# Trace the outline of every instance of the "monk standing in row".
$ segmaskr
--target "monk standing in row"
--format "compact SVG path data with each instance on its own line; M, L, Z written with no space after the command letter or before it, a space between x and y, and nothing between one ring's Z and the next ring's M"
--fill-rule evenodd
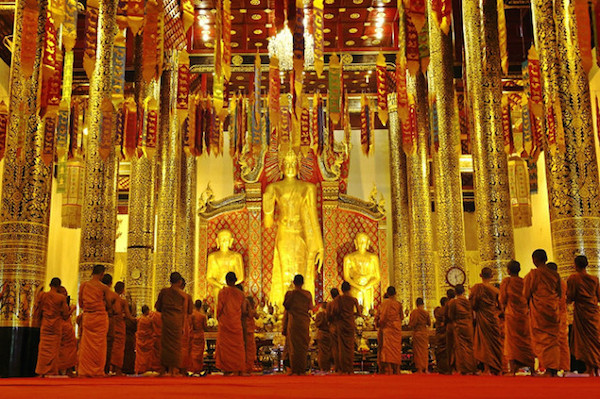
M510 369L510 373L515 374L520 367L528 367L533 374L535 361L535 357L532 350L528 306L523 294L523 289L524 285L523 280L519 275L521 269L519 261L511 260L507 266L509 277L504 278L500 287L500 303L504 309L505 323L504 354L509 363Z
M194 374L200 374L203 370L203 365L205 345L205 338L204 333L207 328L207 319L202 310L202 301L196 300L194 304L194 310L191 316L191 332L190 347L191 367L190 371Z
M193 300L191 296L184 291L186 287L186 282L184 278L182 278L182 283L181 292L185 299L184 308L184 317L182 333L182 343L181 347L182 357L180 371L182 375L187 375L188 370L192 367L191 362L190 342L191 336L191 315L193 311Z
M234 286L238 278L234 272L228 272L226 275L226 287L222 288L218 295L218 300L216 316L219 324L217 335L216 350L216 366L226 374L236 373L240 376L245 369L245 357L244 334L242 326L243 306L245 299L243 292Z
M440 301L440 305L434 309L434 313L435 321L434 325L435 329L435 352L437 371L441 374L450 374L448 352L447 354L446 335L446 328L444 312L445 312L445 307L448 301L448 297L442 297Z
M310 316L309 312L313 305L312 296L310 292L302 288L304 283L304 279L302 275L296 275L293 281L294 289L286 293L283 304L288 316L286 340L290 360L291 372L292 375L302 375L306 373L307 363L307 355L310 338L309 330L310 326Z
M424 308L424 302L423 298L417 298L416 303L417 308L411 312L409 320L409 326L413 331L412 340L414 361L417 373L424 373L428 371L429 357L429 327L431 324L429 313Z
M345 281L341 285L342 295L338 296L332 303L332 314L335 320L336 326L338 358L336 364L340 373L347 374L353 374L353 368L355 345L355 317L360 314L359 305L357 299L350 294L351 285Z
M499 290L492 285L493 271L488 267L484 267L480 274L482 282L474 285L471 289L469 297L472 308L475 313L474 354L475 359L483 364L485 374L500 374L502 371L503 341L499 318L501 311L499 303Z
M333 313L333 302L340 294L338 289L334 287L330 289L331 301L328 305L326 309L327 319L329 323L329 329L331 337L331 354L333 365L333 370L337 372L339 369L339 365L338 346L337 329L335 321L335 316Z
M59 368L59 352L62 335L63 323L70 315L70 311L65 296L58 292L61 285L61 280L55 276L50 283L50 292L41 292L37 298L34 307L34 318L41 321L37 363L35 372L42 377L48 375L57 375Z
M136 348L135 371L138 374L142 374L153 369L153 364L157 363L153 358L155 357L154 344L154 328L148 305L142 305L142 314L138 319L136 337Z
M559 343L560 353L559 370L568 371L570 370L571 354L569 340L568 310L567 307L567 282L561 278L560 282L561 284L561 297L559 303L559 316L560 320L559 335ZM547 267L554 271L558 272L558 265L553 262L548 262Z
M125 286L123 282L120 281L115 284L114 289L116 296L112 306L113 316L113 340L110 357L111 371L117 375L121 375L123 366L124 358L126 334L126 326L125 319L132 319L127 301L124 297Z
M111 371L111 360L112 348L114 340L115 316L115 304L118 300L118 296L115 292L110 290L113 285L113 278L111 274L105 273L101 279L102 283L106 285L109 289L109 293L107 299L109 305L107 309L109 320L109 327L107 333L107 350L105 367L104 369L107 374Z
M536 269L529 271L524 280L524 296L529 306L532 337L532 348L539 361L540 368L546 368L551 376L556 376L560 363L560 349L559 344L560 322L559 303L561 295L560 275L546 266L547 256L545 250L539 249L533 252L532 259Z
M330 324L327 317L327 302L323 302L319 311L315 317L315 326L317 329L317 336L316 338L318 350L318 363L319 367L322 372L329 372L331 369L332 351L331 353L332 343L330 329Z
M448 313L449 309L448 305L456 296L455 289L451 288L447 290L447 295L448 301L445 307L443 308L444 312L444 319L446 330L446 349L448 358L449 372L451 374L456 370L455 347L454 322L450 318Z
M173 272L170 276L171 287L162 289L159 294L155 307L161 314L162 323L161 338L161 349L160 356L162 372L166 372L171 376L177 374L182 364L182 355L181 351L182 343L182 334L184 322L184 313L187 312L186 305L186 296L182 289L183 280L181 275L177 272Z
M82 311L81 327L82 331L79 346L78 375L86 377L95 377L104 376L104 369L106 361L107 344L108 320L107 308L109 307L108 299L111 294L110 289L105 285L101 281L105 271L105 266L99 264L94 266L92 273L92 278L88 281L80 284L79 293L79 306Z
M448 321L453 324L454 350L454 355L456 370L462 374L476 374L476 366L473 351L473 322L472 309L469 300L464 296L465 291L464 286L460 284L455 286L456 297L449 301L447 305L448 309Z
M76 338L72 320L72 314L76 309L75 305L70 305L70 298L64 286L61 286L58 290L58 292L65 296L67 300L67 304L69 305L69 315L67 319L62 321L62 330L59 354L59 363L58 368L60 372L72 376L75 372L75 367L77 364L77 340Z
M399 374L402 361L402 321L404 316L401 302L397 300L395 287L391 286L386 289L387 298L382 303L379 310L379 331L381 331L379 343L380 360L382 367L382 371L386 374Z
M246 296L246 305L247 313L245 319L245 326L244 333L246 353L246 372L251 373L255 368L257 356L257 351L255 338L256 322L257 314L253 296Z
M574 320L573 327L574 331L573 352L575 358L585 363L587 371L591 376L600 376L599 372L600 364L600 310L597 305L600 301L600 286L598 278L587 273L588 259L584 256L577 256L575 259L575 266L576 272L569 277L567 281L567 297L568 301L574 303Z

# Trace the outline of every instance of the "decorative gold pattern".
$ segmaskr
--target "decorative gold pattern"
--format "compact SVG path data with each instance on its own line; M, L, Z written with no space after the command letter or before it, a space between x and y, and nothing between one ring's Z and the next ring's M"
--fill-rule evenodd
M9 130L2 183L2 199L0 215L0 281L6 289L5 296L0 304L0 327L29 327L36 290L44 283L46 270L52 175L52 165L45 165L41 160L43 141L43 131L37 111L37 95L40 83L39 81L46 15L47 1L38 1L39 11L39 18L37 22L37 39L33 75L27 79L21 73L21 35L23 28L23 12L25 1L17 1L15 8L15 24L13 40L13 52L10 79L10 109ZM19 154L17 149L22 136L22 147Z
M426 79L419 70L415 76L407 76L407 91L416 98L417 129L417 147L415 152L406 157L407 163L408 191L410 215L410 226L412 277L412 290L413 298L422 297L430 306L436 303L436 291L435 272L433 260L433 239L431 221L431 205L429 185L428 163L429 117L428 96Z
M507 157L504 151L501 104L502 92L500 55L497 18L497 0L483 0L479 2L471 1L463 3L463 13L465 44L466 76L472 115L472 127L475 197L480 267L488 266L495 270L495 278L500 281L503 277L506 263L514 257L514 246L507 167Z
M559 98L565 135L566 151L545 147L545 152L552 238L555 261L558 265L560 274L565 277L571 273L574 256L581 254L588 256L590 263L589 272L599 276L598 263L600 259L600 199L597 163L594 141L588 77L583 68L577 36L577 31L572 0L557 0L554 7L552 0L532 0L532 7L536 46L539 54L543 81L544 104L552 104L553 99Z
M445 276L448 270L453 267L457 267L466 272L465 241L462 200L462 189L459 163L461 154L460 131L454 90L453 71L454 66L452 36L443 33L438 23L429 23L430 62L429 67L429 87L436 99L438 139L440 145L432 149L432 170L434 175L436 224L438 248L438 276ZM434 22L435 18L432 12L431 0L429 0L429 20Z
M196 197L196 180L197 176L196 169L196 156L183 154L182 158L181 177L181 193L179 197L179 216L178 225L179 229L178 240L177 260L178 270L190 285L194 280L195 256ZM191 288L186 291L191 292Z
M393 261L393 281L402 303L406 305L413 303L412 292L412 277L410 263L410 238L407 183L406 166L406 156L401 147L402 140L397 109L397 102L396 93L388 95L389 119L390 175L391 189L391 198Z

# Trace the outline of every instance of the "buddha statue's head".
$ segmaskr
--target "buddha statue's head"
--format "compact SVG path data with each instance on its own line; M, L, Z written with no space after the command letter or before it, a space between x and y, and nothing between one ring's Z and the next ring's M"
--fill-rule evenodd
M371 244L371 240L370 239L366 233L361 232L356 235L354 242L356 248L359 252L363 253L367 251Z
M230 230L224 229L225 230L220 230L217 234L217 241L216 239L217 248L226 251L230 249L234 241L233 236L233 235Z
M283 159L282 166L283 173L285 177L290 178L296 178L298 174L298 161L297 156L293 149L290 148L285 155Z

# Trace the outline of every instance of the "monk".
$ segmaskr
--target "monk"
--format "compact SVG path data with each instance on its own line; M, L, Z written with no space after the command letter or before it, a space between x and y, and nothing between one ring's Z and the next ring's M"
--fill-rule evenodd
M125 319L126 332L125 339L124 356L122 372L129 375L135 374L135 360L136 356L135 351L136 341L135 335L137 331L137 321L135 313L135 303L130 296L126 296L126 299L129 311L132 317Z
M238 278L234 272L228 272L226 275L226 286L219 292L217 310L218 329L216 345L216 366L227 375L234 373L240 375L246 369L245 360L244 334L242 326L243 306L245 298L243 293L234 286Z
M454 355L456 370L462 374L476 374L476 368L475 359L473 353L473 320L471 304L465 296L465 290L463 285L460 284L455 286L456 297L449 301L447 305L448 312L447 313L448 321L453 324L454 342Z
M349 283L345 281L341 285L342 294L335 299L332 304L332 313L336 321L337 348L338 352L338 362L337 364L339 372L343 374L353 374L353 368L355 345L355 332L356 328L355 323L355 317L360 315L360 311L358 301L350 293L351 287Z
M191 366L190 371L195 375L200 375L203 370L203 365L205 345L205 338L204 333L207 328L207 318L202 309L202 300L196 300L194 304L194 310L190 319L191 331L190 348Z
M500 303L504 310L505 321L504 324L504 354L509 363L509 372L514 375L520 367L528 367L533 374L534 370L535 358L532 350L528 307L523 292L524 283L522 278L518 276L521 269L519 261L511 260L507 266L509 277L504 278L501 284L499 297Z
M60 294L64 295L69 306L69 315L67 319L63 320L62 331L59 353L58 368L61 373L71 376L75 376L75 367L77 364L77 342L72 320L72 315L76 309L75 305L70 305L70 299L64 286L60 286L58 290Z
M310 338L309 330L310 326L310 316L309 312L313 305L312 296L310 292L303 289L304 279L303 275L296 275L293 281L294 289L285 294L283 305L287 312L288 317L287 328L286 341L288 348L291 370L291 375L302 375L306 373L307 363L307 355Z
M114 340L115 318L115 306L120 306L116 303L118 299L118 295L112 291L109 290L109 294L107 298L109 305L107 309L109 320L109 326L107 334L107 349L105 369L105 373L111 373L111 360L112 348ZM105 273L101 280L110 290L113 285L113 278L111 274Z
M574 303L573 342L573 353L576 359L583 361L590 376L599 376L600 360L600 310L598 306L600 299L600 286L598 278L587 273L586 269L588 265L588 261L587 257L580 255L575 258L575 268L576 272L569 277L567 281L567 299L569 303Z
M334 287L335 288L330 289L331 301L326 308L327 320L329 324L329 330L331 338L331 348L332 366L334 371L339 371L338 367L339 363L338 349L337 344L337 332L336 327L335 316L333 313L333 302L340 294L338 289Z
M562 295L560 299L559 306L560 325L559 332L559 341L560 355L559 370L568 371L570 370L571 356L569 337L568 308L567 310L567 282L561 278L561 291ZM558 265L553 262L548 262L547 267L554 271L558 272Z
M184 278L182 278L182 285L181 289L183 294L185 298L184 310L184 320L182 332L182 346L181 344L182 358L180 372L183 375L187 375L188 370L191 368L191 351L190 347L191 331L191 322L190 318L193 311L193 300L191 296L184 291L186 286L186 282Z
M525 299L528 303L530 311L530 321L532 336L532 348L539 361L540 368L546 368L550 376L556 376L560 363L560 348L559 344L560 322L559 304L562 293L561 292L560 275L546 266L547 254L542 248L533 252L532 259L536 269L530 271L525 277L523 291Z
M59 368L59 352L62 335L63 323L70 316L70 310L67 304L66 297L58 291L61 285L61 280L55 276L50 283L50 292L41 292L36 299L35 307L36 318L41 319L39 348L36 368L35 373L43 377L49 375L57 375Z
M246 305L246 316L244 320L244 333L246 353L246 372L251 373L255 368L257 356L257 351L255 338L256 322L257 314L253 296L247 296L245 301Z
M452 299L456 298L456 293L454 289L450 287L446 293L448 301L443 309L444 313L444 318L446 329L446 348L448 359L449 373L452 374L456 370L455 351L454 349L455 347L454 324L452 320L450 320L448 313L449 309L448 305Z
M382 359L381 353L383 348L383 328L381 328L380 320L381 312L381 305L376 310L374 317L374 326L377 330L377 349L378 347L377 356L377 364L379 373L385 373L384 365ZM383 300L388 299L388 295L386 291L383 296Z
M380 343L379 350L381 353L380 359L384 374L399 374L402 361L402 327L403 313L402 304L397 300L395 287L391 286L386 289L387 297L380 306L378 323L382 338Z
M327 317L327 302L323 302L319 311L315 316L315 326L317 329L317 336L316 336L318 352L318 363L319 367L322 372L327 372L331 371L332 359L332 342L330 328L330 324Z
M501 311L499 301L499 290L492 284L493 274L492 268L484 267L480 274L482 282L474 285L471 289L469 298L472 308L475 313L474 354L476 360L484 365L484 374L500 374L502 370L503 342L501 334L499 315Z
M413 331L412 341L414 361L417 373L424 373L428 371L429 355L429 327L431 324L429 313L424 308L424 300L421 298L417 298L416 303L417 308L411 312L409 320L409 326Z
M435 321L434 325L435 329L435 349L436 365L438 373L443 374L450 374L449 363L446 341L446 327L444 313L445 307L448 301L448 297L442 297L440 301L440 305L434 309L434 313Z
M152 366L151 370L156 371L160 371L162 367L160 359L161 359L161 352L162 320L162 316L160 312L156 311L152 311L149 316L151 320L153 329L153 347Z
M124 357L126 334L126 328L125 319L132 319L127 301L124 297L125 286L123 282L119 280L114 287L114 291L117 296L113 303L113 340L110 357L111 371L117 375L122 375L122 370Z
M182 364L182 334L184 323L185 314L190 309L186 307L187 300L187 296L182 290L183 282L181 274L177 272L173 272L170 276L170 280L171 286L160 291L155 307L161 314L162 327L161 334L161 350L160 354L161 368L161 374L166 373L171 376L178 374Z
M107 309L110 307L109 300L111 293L110 289L100 281L105 273L105 266L99 264L94 266L92 273L92 278L88 281L81 283L79 289L79 306L82 311L81 326L81 337L79 345L78 362L78 375L85 377L97 377L105 375L104 369L106 361L108 325L109 325Z
M142 374L153 369L153 357L155 356L154 349L154 329L152 319L150 316L150 311L148 305L142 305L142 314L137 320L136 343L135 373Z

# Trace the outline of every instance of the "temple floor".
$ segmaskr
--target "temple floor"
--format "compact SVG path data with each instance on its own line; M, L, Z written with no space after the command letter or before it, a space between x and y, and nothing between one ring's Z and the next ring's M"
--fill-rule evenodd
M597 397L600 384L600 379L587 377L570 378L464 376L408 375L393 376L371 375L336 376L332 375L296 376L292 377L280 375L241 377L208 376L203 378L187 378L115 377L100 379L34 378L0 379L0 398L44 397L66 399L75 398L79 399L106 398L112 396L123 398L194 397L245 398L370 398L422 398L443 397L480 398L552 398Z

